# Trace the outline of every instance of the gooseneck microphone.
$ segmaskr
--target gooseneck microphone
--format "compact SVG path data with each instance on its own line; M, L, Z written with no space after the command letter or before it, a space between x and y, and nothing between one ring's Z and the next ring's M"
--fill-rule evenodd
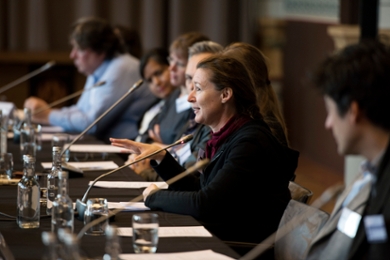
M91 87L86 89L82 89L78 91L60 99L51 103L46 106L39 109L33 112L32 115L35 115L53 107L59 104L71 99L80 95L85 92L92 90L94 88L102 86L106 84L106 81L101 81L96 83Z
M132 205L133 203L141 201L143 199L143 195L142 194L126 203L124 203L123 207L119 208L116 209L110 212L107 216L103 216L90 222L84 226L78 234L77 238L79 239L82 237L86 230L99 223L114 216L125 209L128 206ZM198 161L192 166L185 170L185 171L166 181L166 184L170 185L183 178L190 174L191 174L208 165L209 161L207 158L202 160ZM149 196L154 193L161 189L161 187L157 187L159 188L150 192Z
M62 151L60 156L62 157L65 152L76 142L88 131L96 124L113 109L120 103L129 95L139 87L142 85L143 81L142 78L135 83L133 85L126 93L109 108L93 122L83 131L65 147ZM66 163L62 164L63 168L71 170L77 172L82 173L83 171Z
M55 61L50 61L38 69L31 72L27 74L8 84L0 88L0 94L17 85L39 74L47 70L53 66L55 65Z
M97 181L122 169L130 166L141 161L151 157L152 156L161 152L162 151L170 148L177 145L186 143L194 138L192 134L190 134L163 148L157 150L134 161L130 163L122 165L122 166L115 169L109 172L103 174L97 177L91 184L88 188L83 197L82 200L77 199L76 202L76 207L78 214L78 218L83 221L84 216L84 212L86 208L86 203L87 197L90 191Z

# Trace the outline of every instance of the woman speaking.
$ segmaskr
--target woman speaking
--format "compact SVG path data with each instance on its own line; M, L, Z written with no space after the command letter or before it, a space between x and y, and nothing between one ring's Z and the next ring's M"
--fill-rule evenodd
M244 66L236 60L225 55L216 54L198 63L193 79L192 86L188 99L195 114L195 121L210 127L212 134L204 152L199 154L211 160L209 165L198 175L190 175L171 185L168 189L150 193L158 187L151 185L144 192L145 204L152 209L181 214L191 215L201 222L212 233L223 240L247 242L260 242L276 230L281 217L290 198L288 186L289 180L293 177L297 164L298 152L283 145L274 137L260 114L256 97L256 91ZM151 165L164 180L170 179L184 170L168 152L164 151L154 156ZM137 159L161 148L153 145L134 142L130 140L110 138L112 145L126 148L138 155Z

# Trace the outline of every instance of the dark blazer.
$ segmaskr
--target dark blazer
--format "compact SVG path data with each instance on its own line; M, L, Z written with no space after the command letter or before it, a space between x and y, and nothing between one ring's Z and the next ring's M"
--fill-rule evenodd
M390 222L390 149L388 147L378 169L377 176L377 180L371 189L368 185L359 192L359 193L346 207L362 216L355 238L351 238L338 230L337 225L342 212L342 203L351 190L354 182L346 188L337 201L334 209L328 221L313 241L309 250L307 259L390 259L390 248L389 239L385 243L371 244L367 242L363 218L368 215L379 214L383 214L387 225L387 236L389 238ZM363 177L359 176L356 181Z
M144 114L147 110L160 100L152 94L148 87L149 86L142 86L129 95L111 111L96 124L96 131L95 136L99 139L109 143L109 137L120 138L125 138L134 140L138 134L139 125Z
M148 128L153 130L155 125L158 124L160 127L160 136L164 144L170 144L176 141L176 137L183 127L193 115L193 110L190 108L180 112L181 113L177 113L176 108L176 100L180 95L180 87L179 89L174 90L166 100L160 112L156 116L150 123ZM141 142L148 143L153 141L149 136L147 130L141 138Z
M389 145L380 164L377 175L377 180L373 186L369 200L362 219L363 220L364 216L382 214L385 220L387 235L387 242L377 243L370 243L367 241L365 229L362 220L359 226L357 233L351 247L349 254L349 259L390 259L390 145Z
M191 175L171 185L168 190L161 190L147 197L145 203L148 207L174 213L191 215L203 223L208 230L223 240L254 242L259 242L275 231L286 206L290 199L288 184L297 166L298 152L290 149L280 143L271 133L267 125L261 120L252 120L230 135L212 159L209 165L198 175ZM167 180L184 170L168 153L158 166L152 161L154 168L163 179Z

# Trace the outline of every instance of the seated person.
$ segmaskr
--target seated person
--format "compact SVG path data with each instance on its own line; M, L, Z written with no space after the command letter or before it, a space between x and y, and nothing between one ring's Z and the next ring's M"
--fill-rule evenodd
M265 57L259 49L254 46L247 43L239 42L228 45L223 52L227 55L237 59L245 65L252 79L253 83L257 90L258 98L258 104L260 108L260 112L263 116L264 121L268 124L272 132L283 145L288 145L287 133L287 129L284 118L282 114L280 105L276 94L272 87L269 79L268 70Z
M176 88L170 83L170 77L169 64L167 58L169 54L165 49L157 48L149 51L141 58L140 67L140 73L145 82L147 83L151 92L161 100L147 111L143 116L139 130L139 134L135 140L140 141L143 134L147 134L149 123L160 111L165 102ZM158 176L152 168L150 167L148 158L147 159L136 164L130 166L135 172L144 178L149 181L153 181L157 180ZM130 160L127 163L131 162L132 156L129 156Z
M244 66L236 60L219 54L215 54L198 63L193 79L193 88L188 97L195 114L195 121L211 128L212 136L204 152L199 151L199 158L207 158L212 161L198 175L192 174L170 185L167 190L159 190L152 183L144 192L145 205L153 209L180 214L191 215L200 221L211 232L223 240L250 242L260 242L276 230L282 215L291 197L288 187L289 182L298 164L289 158L297 153L281 143L274 137L266 123L262 119L256 97L256 91ZM170 179L185 170L168 152L164 151L153 156L152 165L159 175L165 180ZM112 145L127 148L132 153L138 154L138 158L160 149L159 145L139 143L130 140L110 138ZM245 210L244 221L236 221L243 218L242 211L233 208L238 205Z
M390 47L373 40L367 40L357 44L351 45L329 57L321 63L314 77L315 84L323 94L327 113L325 127L331 130L336 141L339 154L344 155L361 155L367 160L362 163L361 170L354 181L349 185L339 197L329 219L313 240L308 250L307 259L389 259L390 239L390 141L390 76L389 72L390 64Z
M185 86L185 71L188 59L188 47L197 42L207 40L207 37L197 32L190 32L179 36L178 38L173 41L170 47L170 54L168 58L169 64L171 84L177 88L174 92L166 101L159 114L151 121L148 132L141 139L142 142L155 142L162 146L173 143L185 124L194 116L193 112L187 100L188 93Z
M210 138L211 134L210 133L211 131L209 127L195 122L194 119L190 119L181 130L175 139L175 141L186 135L193 134L193 140L186 144L173 147L169 150L182 166L189 167L195 163L197 158L199 148L204 150L207 142ZM216 43L209 41L203 41L196 43L189 48L189 55L185 73L187 91L190 92L192 88L192 78L195 72L198 61L215 53L222 51L223 47ZM148 181L157 181L161 179L151 166L150 167L149 159L147 159L130 166L135 172L143 177ZM130 155L127 163L134 161L135 155Z
M79 72L87 76L85 90L79 99L76 105L59 109L48 109L33 116L33 120L39 123L61 126L67 132L79 133L83 131L128 91L133 84L139 80L138 66L139 62L136 58L124 52L119 39L111 25L104 20L92 17L78 20L73 26L73 31L70 37L72 48L70 56ZM144 112L157 102L157 98L146 88L140 87L96 125L87 133L94 135L103 140L108 140L108 136L125 137L133 140L138 135L138 125ZM24 106L29 108L33 111L48 106L44 100L34 97L30 97L25 102ZM107 82L102 86L90 89L93 85L102 81Z

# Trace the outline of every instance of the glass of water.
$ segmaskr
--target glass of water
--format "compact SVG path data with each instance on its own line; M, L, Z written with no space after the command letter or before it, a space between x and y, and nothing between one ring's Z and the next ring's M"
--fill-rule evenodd
M84 224L86 225L95 220L95 219L99 219L100 217L105 216L107 217L109 212L108 209L108 204L107 199L103 198L92 198L87 200L87 207L84 214ZM105 235L105 229L109 222L108 223L108 218L99 223L94 225L88 229L85 233L86 235L90 235L95 236Z
M155 253L157 249L158 243L158 227L159 229L158 215L154 213L144 213L142 214L134 214L132 219L133 235L133 248L135 253Z

